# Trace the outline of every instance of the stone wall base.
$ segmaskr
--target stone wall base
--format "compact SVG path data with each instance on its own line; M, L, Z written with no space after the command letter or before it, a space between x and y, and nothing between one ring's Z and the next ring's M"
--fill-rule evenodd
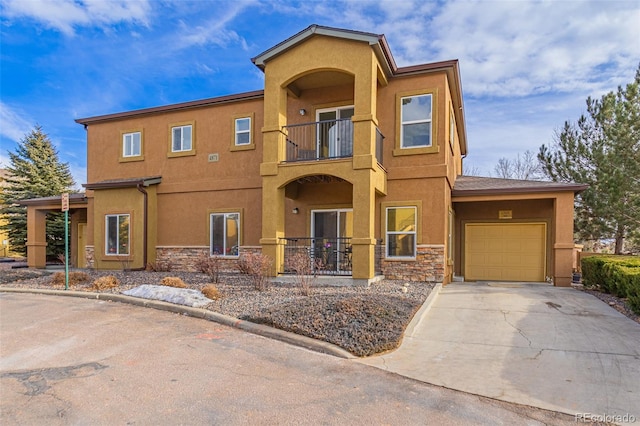
M417 255L415 260L382 260L382 272L387 279L393 279L409 281L443 282L444 278L445 264L444 246L419 246L417 248Z
M87 269L94 269L95 267L95 250L94 246L85 246L85 264Z
M156 266L160 269L188 272L200 272L198 265L198 260L203 257L209 257L209 247L156 247ZM254 252L261 252L261 247L240 247L240 257L218 257L217 260L219 262L220 272L232 273L233 272L238 272L237 262L243 253Z

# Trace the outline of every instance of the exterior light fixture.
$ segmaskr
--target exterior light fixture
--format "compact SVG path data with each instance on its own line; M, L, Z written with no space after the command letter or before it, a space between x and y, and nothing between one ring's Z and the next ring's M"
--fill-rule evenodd
M307 115L306 114L306 110L304 109L300 109L299 112L301 116Z
M299 213L299 209L296 207L292 209L292 213L294 214L298 214Z

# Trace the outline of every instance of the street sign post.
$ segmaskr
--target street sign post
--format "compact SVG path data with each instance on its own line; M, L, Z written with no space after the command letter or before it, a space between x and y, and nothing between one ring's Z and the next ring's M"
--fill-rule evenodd
M69 212L69 193L64 193L61 197L62 208L61 209L65 214L65 290L68 290L69 278L69 234L68 214Z

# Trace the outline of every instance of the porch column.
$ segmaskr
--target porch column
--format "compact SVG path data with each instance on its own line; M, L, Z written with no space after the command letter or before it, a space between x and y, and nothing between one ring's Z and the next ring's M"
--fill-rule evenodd
M368 280L374 277L375 273L375 248L376 242L374 230L375 218L375 183L370 170L362 170L357 174L358 178L353 185L353 203L354 225L352 242L353 250L353 266L352 275L354 280Z
M555 239L553 249L554 258L553 267L553 271L554 285L566 287L571 286L572 278L572 268L574 241L573 242L574 194L571 192L567 192L558 195L555 199L554 206L554 231Z
M29 267L36 268L46 268L46 249L47 245L46 238L46 210L39 210L35 207L29 206L27 209L27 263Z
M275 176L273 177L263 177L262 198L262 238L259 240L262 247L262 253L272 259L273 263L270 272L270 276L277 276L277 274L284 271L284 250L280 240L285 236L284 219L284 188L278 188Z

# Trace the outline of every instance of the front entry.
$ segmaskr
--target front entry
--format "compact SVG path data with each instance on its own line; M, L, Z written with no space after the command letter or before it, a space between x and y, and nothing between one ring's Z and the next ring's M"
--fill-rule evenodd
M313 260L315 265L316 270L328 273L350 273L352 268L351 262L352 256L351 240L353 233L353 209L336 209L334 210L313 210L311 214L311 228Z
M78 228L77 241L77 262L78 268L86 268L86 255L85 251L86 245L86 235L87 223L78 223L77 230Z

